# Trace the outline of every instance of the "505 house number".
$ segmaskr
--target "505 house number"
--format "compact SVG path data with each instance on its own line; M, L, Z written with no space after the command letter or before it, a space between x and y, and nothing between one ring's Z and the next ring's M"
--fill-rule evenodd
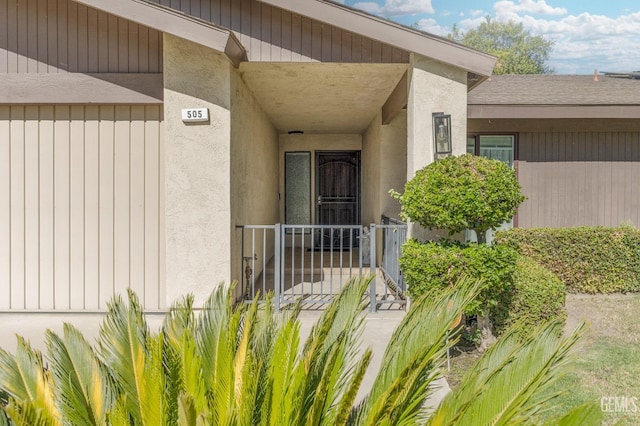
M186 123L195 122L205 122L209 121L209 113L208 108L186 108L181 110L182 114L182 121Z

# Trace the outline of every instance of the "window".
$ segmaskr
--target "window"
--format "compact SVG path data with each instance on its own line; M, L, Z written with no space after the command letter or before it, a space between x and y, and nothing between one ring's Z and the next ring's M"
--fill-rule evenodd
M290 224L307 224L311 223L311 152L285 152L285 223Z
M513 164L515 159L515 135L472 135L467 138L467 153L500 160L506 163L513 168Z

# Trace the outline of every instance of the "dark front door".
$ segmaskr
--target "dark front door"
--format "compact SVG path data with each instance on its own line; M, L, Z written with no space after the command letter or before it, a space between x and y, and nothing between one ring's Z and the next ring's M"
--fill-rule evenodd
M339 152L316 152L316 223L324 225L351 225L360 224L360 151L341 151Z

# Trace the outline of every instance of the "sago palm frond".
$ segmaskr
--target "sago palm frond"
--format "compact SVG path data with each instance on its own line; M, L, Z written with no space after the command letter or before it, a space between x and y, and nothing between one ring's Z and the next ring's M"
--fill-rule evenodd
M59 414L54 402L51 372L45 369L40 351L34 350L22 337L17 336L17 353L13 356L0 348L0 389L15 401L8 406L7 413L14 423L18 421L13 419L13 415L28 416L36 416L43 421L50 421L54 424L59 424ZM9 407L13 407L16 409L9 412Z
M294 414L291 402L297 396L294 392L300 387L301 377L294 381L300 341L300 325L293 317L289 317L278 329L274 339L271 355L265 359L266 378L264 378L265 390L260 418L260 424L277 426L285 423L284 419L288 419Z
M4 409L11 421L11 426L57 426L61 424L57 419L52 418L48 412L44 409L36 406L36 404L32 401L25 400L19 401L12 399Z
M167 410L167 421L172 424L177 420L179 398L183 398L189 401L196 413L204 413L208 410L203 374L202 360L197 349L194 333L196 319L193 310L194 295L188 295L176 302L167 315L163 323L163 333L165 342L164 359L166 378Z
M439 369L448 347L455 343L455 339L449 339L452 327L465 308L477 295L481 288L481 284L466 278L460 280L454 287L438 294L427 294L416 300L392 336L383 357L380 370L369 393L358 407L354 408L349 421L350 424L370 425L384 423L393 424L404 423L411 424L421 419L422 404L428 395L429 385L440 375Z
M0 426L9 426L9 420L6 415L3 408L2 407L7 404L8 404L8 401L4 401L0 402Z
M444 399L430 420L429 424L438 425L490 425L535 424L542 410L552 408L554 399L559 393L552 391L552 386L561 376L561 372L565 369L570 350L585 332L583 324L568 338L558 338L559 323L552 322L541 326L527 339L523 341L514 332L509 332L488 350L467 373L459 386Z
M120 296L115 297L109 305L109 310L100 329L100 355L114 377L118 387L118 391L126 395L125 407L137 425L152 426L163 424L165 399L163 386L161 345L159 337L150 338L147 324L144 318L138 298L130 289L128 295L129 306L127 307Z
M106 415L113 401L113 396L105 374L104 368L99 361L90 345L76 328L69 324L65 324L62 338L49 330L46 337L49 357L54 378L54 387L57 405L65 424L82 426L95 425L104 425L106 421Z
M601 426L603 422L603 412L600 406L594 403L588 403L580 406L576 407L558 419L552 419L546 422L544 426Z
M305 416L311 416L306 424L333 424L338 414L339 398L349 391L348 386L359 359L357 355L359 339L363 328L363 309L366 303L363 299L364 293L369 287L374 277L360 277L350 281L342 292L333 299L312 329L303 349L301 368L304 368L304 385L300 392L298 412Z

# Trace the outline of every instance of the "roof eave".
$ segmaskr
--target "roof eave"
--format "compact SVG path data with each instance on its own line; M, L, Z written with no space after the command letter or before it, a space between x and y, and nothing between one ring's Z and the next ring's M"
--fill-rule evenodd
M422 32L345 6L340 4L323 0L257 0L289 11L353 32L414 53L435 59L461 68L480 76L489 77L492 73L496 61L495 57L434 35Z
M77 2L152 28L186 39L224 53L234 66L238 66L240 62L247 59L246 50L230 30L215 25L195 18L167 7L143 0L73 0Z
M498 104L469 104L467 115L468 119L581 119L585 118L590 119L606 119L610 118L633 119L640 119L640 105L536 105L532 104L528 105Z

